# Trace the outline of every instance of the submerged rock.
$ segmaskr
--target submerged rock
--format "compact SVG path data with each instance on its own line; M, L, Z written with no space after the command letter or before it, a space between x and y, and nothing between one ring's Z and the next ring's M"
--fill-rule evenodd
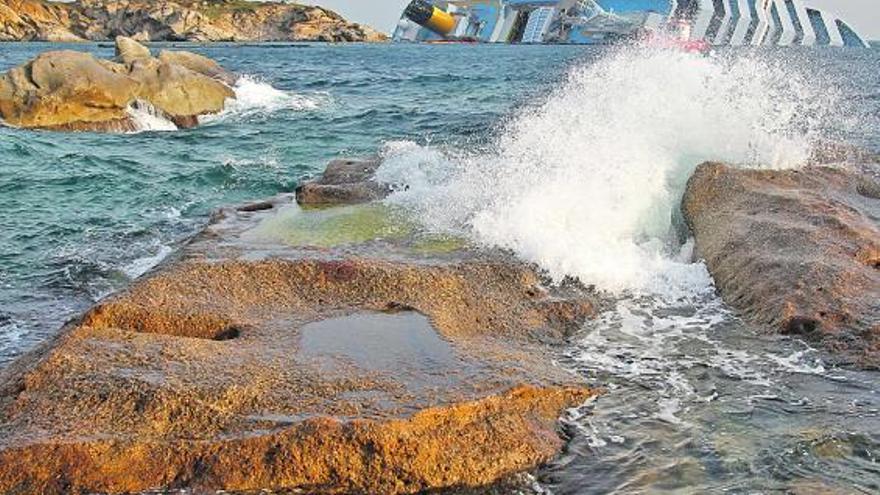
M289 195L222 211L211 225L185 247L177 257L124 292L104 300L50 344L19 361L0 375L0 493L135 493L150 489L188 489L207 491L301 490L308 493L407 493L486 486L531 469L553 457L563 445L555 425L561 412L594 396L579 377L553 364L568 333L595 314L594 296L576 287L546 289L536 271L499 252L456 249L430 252L419 248L419 233L409 229L406 237L337 237L331 246L285 230L297 228L279 218L319 216L327 209L302 210ZM336 164L328 172L328 180L343 170Z
M50 3L40 0L0 0L0 41L59 41L108 40L120 34L146 41L349 41L368 42L387 41L387 36L368 27L349 22L331 10L299 4L269 1L261 2L241 0L183 0L156 2L148 0L80 0L68 3Z
M165 55L164 60L153 58L147 48L128 38L120 37L117 41L117 62L98 59L90 54L73 51L55 51L42 54L27 64L12 69L0 77L0 116L8 124L21 127L60 130L121 131L137 130L129 111L132 106L148 104L157 115L172 121L179 127L192 127L198 124L198 116L220 112L228 99L236 97L229 84L229 74L192 54Z
M866 175L838 168L818 167L781 171L735 169L721 164L709 163L700 166L689 182L683 204L684 213L695 237L698 254L705 260L723 297L751 319L786 334L797 335L822 344L844 362L870 368L880 368L880 185Z

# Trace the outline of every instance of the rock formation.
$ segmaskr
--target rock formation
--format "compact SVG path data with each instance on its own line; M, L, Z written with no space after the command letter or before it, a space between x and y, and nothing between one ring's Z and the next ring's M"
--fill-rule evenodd
M304 210L287 194L272 200L226 209L173 260L122 293L106 299L43 348L21 359L0 375L0 493L135 493L150 489L191 488L197 493L212 491L302 490L307 493L364 493L391 494L482 487L530 469L556 455L562 444L555 426L561 412L594 396L578 377L551 364L567 334L595 313L592 295L574 287L547 289L533 269L499 253L455 247L414 230L392 237L385 228L394 214L380 205L348 205ZM364 240L357 237L346 218L365 219L364 209L383 214L386 221L358 224L357 229L375 229ZM349 161L335 163L327 177L356 176L372 164ZM304 240L336 229L332 245Z
M379 200L387 196L391 190L389 186L377 183L373 178L374 174L381 162L377 159L371 160L336 160L330 163L324 173L317 179L303 183L296 190L296 201L302 205L343 204L356 204Z
M60 130L127 131L136 129L130 113L132 107L141 106L173 122L179 127L192 127L198 124L198 116L220 112L228 100L236 97L230 85L235 77L208 58L185 52L162 52L158 58L153 58L149 50L131 39L121 37L117 39L116 61L101 60L90 54L71 51L56 51L44 53L28 63L10 70L0 77L0 117L8 124L21 127Z
M58 41L109 40L121 36L132 37L140 41L316 41L335 42L358 41L370 42L385 41L386 36L368 27L349 22L334 12L322 8L279 2L252 2L244 0L181 0L156 2L149 0L81 0L71 3L50 3L43 0L0 0L0 41Z
M695 237L698 254L705 260L723 297L752 320L786 334L800 336L823 345L842 361L868 368L880 368L880 185L867 175L838 168L810 167L798 170L774 171L734 169L721 164L709 163L700 166L689 182L683 205L684 213Z

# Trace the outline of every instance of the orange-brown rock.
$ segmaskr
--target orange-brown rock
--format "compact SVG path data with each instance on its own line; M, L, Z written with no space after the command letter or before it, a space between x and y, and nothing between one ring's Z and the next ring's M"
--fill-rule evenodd
M130 64L137 60L151 59L152 55L149 49L132 38L117 36L115 44L115 55L118 62L125 64Z
M0 115L9 124L22 127L49 128L79 124L86 126L101 123L117 123L126 119L125 108L136 98L139 86L138 82L129 76L109 70L90 54L71 51L46 52L24 66L14 68L0 77Z
M709 163L700 166L689 182L683 205L685 215L695 237L698 254L704 258L725 300L753 320L787 334L797 335L821 344L834 353L841 362L872 368L880 367L880 209L880 186L867 175L839 168L809 167L797 170L769 171L735 169L721 164Z
M164 60L152 58L148 49L131 39L120 37L117 41L117 56L120 63L98 59L90 54L71 51L45 52L29 63L12 69L0 77L0 117L8 124L21 127L62 130L127 131L136 129L129 110L134 106L149 106L151 110L183 127L196 126L198 116L220 112L228 99L236 97L233 91L223 80L229 80L228 73L192 55L172 56L166 55ZM188 65L216 74L217 78L189 69ZM174 59L192 61L187 64L175 63Z
M162 50L159 54L158 59L162 62L181 66L210 78L219 80L230 86L234 85L237 79L235 75L222 67L215 61L202 55L186 51L178 51Z
M307 493L363 493L392 494L482 487L531 469L553 457L563 445L555 426L561 412L595 395L575 375L552 364L566 335L595 313L593 296L578 287L545 288L537 272L499 252L474 251L412 230L401 236L388 236L388 219L376 220L376 204L303 210L286 194L273 200L223 210L208 228L184 247L176 258L123 293L108 298L71 325L54 342L15 363L0 376L0 493L134 493L146 490L188 488L200 493L214 491L300 490ZM368 219L375 219L375 233L360 237ZM362 221L356 234L345 216Z
M180 0L156 2L148 0L80 0L68 3L52 3L42 0L0 0L0 41L26 41L30 40L55 41L110 40L121 34L143 41L327 41L333 42L352 41L374 42L387 40L386 36L368 27L349 22L334 12L322 8L283 2L261 2L242 0Z
M71 25L70 9L67 5L34 0L0 0L0 41L28 41L37 40L58 42L83 41L80 37L72 33L68 27Z
M225 83L190 70L184 66L151 58L135 60L130 66L129 76L139 83L137 98L149 102L181 127L192 127L184 123L199 115L214 114L222 111L227 100L236 98L234 91Z

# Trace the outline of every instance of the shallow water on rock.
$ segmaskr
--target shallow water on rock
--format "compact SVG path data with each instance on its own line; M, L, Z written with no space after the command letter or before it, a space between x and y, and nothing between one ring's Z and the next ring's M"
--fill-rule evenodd
M374 240L400 240L411 234L414 228L412 222L399 214L395 215L388 207L381 204L369 204L323 208L315 207L304 209L296 205L286 207L276 215L269 218L245 235L245 239L274 241L295 246L306 246L324 248L358 244Z
M441 376L456 372L462 363L449 343L442 339L425 316L410 310L397 313L377 313L357 314L310 323L300 328L300 345L299 352L303 357L347 361L365 370L391 373L408 368L423 372L427 375Z

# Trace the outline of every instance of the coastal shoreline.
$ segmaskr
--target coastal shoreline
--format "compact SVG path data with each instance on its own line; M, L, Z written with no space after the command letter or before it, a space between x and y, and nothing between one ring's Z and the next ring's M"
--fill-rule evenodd
M92 41L110 41L119 36L129 36L141 41L157 40L176 41L292 41L349 42L355 41L386 42L387 36L368 27L348 21L333 11L315 6L269 2L248 2L236 0L213 0L209 1L179 0L158 5L145 1L118 2L99 0L83 0L67 3L47 3L36 0L1 0L0 5L0 41L28 41L35 40L53 42Z
M499 253L477 251L443 240L421 237L403 223L392 237L342 241L352 233L333 231L336 215L355 215L381 231L397 223L391 212L362 201L327 202L313 211L296 205L288 194L270 200L222 209L207 228L166 261L122 292L109 297L64 330L54 342L22 358L3 372L0 489L16 491L128 493L161 486L234 491L305 488L326 492L410 493L428 489L491 486L549 460L563 446L555 427L558 415L596 395L581 379L551 364L567 334L596 312L595 297L582 289L545 287L533 269ZM356 188L365 162L351 160L330 165L326 178L337 187ZM386 334L399 320L405 335ZM322 247L321 231L332 241Z
M695 91L695 97L655 100L657 87L631 75L635 69L654 76L661 64L674 81L702 68L731 87L752 86L700 58L638 53L599 62L599 84L623 65L623 76L610 78L658 105L646 110L602 84L569 85L519 112L510 128L489 127L509 106L482 106L510 87L510 75L480 65L487 54L509 55L514 70L529 53L536 67L552 50L466 48L454 53L471 64L423 57L430 49L353 47L284 52L200 50L234 69L261 75L284 91L261 82L190 131L118 133L4 130L1 184L14 252L0 250L0 261L34 265L33 272L14 272L12 304L30 296L83 295L77 310L37 307L42 322L83 314L17 347L43 343L0 373L0 467L0 492L8 482L26 493L139 492L145 486L193 492L297 487L308 492L407 493L436 488L442 493L587 492L674 490L841 491L855 485L871 493L876 434L877 252L878 156L840 143L748 148L766 134L724 134L769 118L787 132L790 128L758 111L781 102L702 98L723 93L697 76L671 92ZM597 274L656 274L679 290L617 291L584 273L597 260L606 260ZM625 264L623 248L602 256L629 226L637 233L622 240L641 244L640 228L652 228L664 267L647 255ZM753 161L696 164L728 142ZM607 97L605 120L572 118L599 94ZM475 128L508 146L506 155L472 140ZM214 81L241 76L202 65L196 72ZM0 333L24 319L13 309L0 315ZM636 213L605 223L602 213L652 212L649 226ZM29 254L51 251L51 266L42 273ZM129 72L131 49L104 65ZM130 44L141 66L159 59ZM426 146L393 138L439 135ZM423 110L424 94L445 95L430 111ZM635 194L608 194L633 178ZM616 123L613 140L597 130L605 122ZM641 192L661 193L663 201L641 201ZM801 93L781 101L802 109ZM335 160L316 175L331 156L370 156ZM246 94L262 96L263 106L252 106ZM14 55L32 58L39 45ZM508 100L533 95L511 90ZM112 285L86 286L112 277Z

